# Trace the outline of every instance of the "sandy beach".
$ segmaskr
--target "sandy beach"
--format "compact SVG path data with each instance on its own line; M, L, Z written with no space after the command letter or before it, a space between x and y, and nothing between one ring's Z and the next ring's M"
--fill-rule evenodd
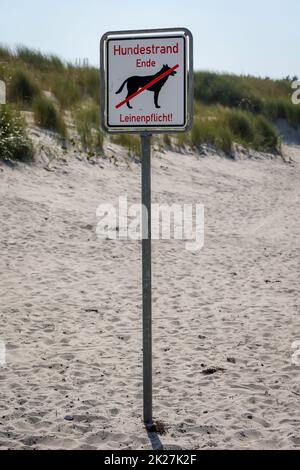
M107 159L90 162L69 152L54 160L47 158L47 145L52 146L52 138L46 135L39 161L33 165L0 165L0 245L0 299L1 339L7 347L6 364L0 366L0 449L147 449L161 445L166 449L300 449L300 366L292 362L292 344L300 338L299 295L300 183L300 146L291 139L284 147L285 162L281 157L231 160L217 156L154 152L152 163L153 201L167 204L198 203L205 205L205 245L201 251L194 253L186 250L184 241L153 241L153 258L154 417L167 425L167 434L160 437L160 442L151 443L143 427L142 409L141 246L139 241L99 240L96 235L96 208L102 202L116 202L119 195L127 195L129 203L140 202L140 165L120 158L122 150L112 145L107 154L117 155L118 164ZM214 374L204 373L213 368L218 369Z

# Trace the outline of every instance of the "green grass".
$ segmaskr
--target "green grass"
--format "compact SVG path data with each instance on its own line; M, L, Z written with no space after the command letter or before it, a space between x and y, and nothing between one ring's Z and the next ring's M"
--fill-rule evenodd
M113 142L124 147L128 149L128 154L132 156L134 156L140 158L141 154L141 148L140 139L138 136L129 134L120 134L113 137Z
M10 60L12 53L11 49L5 46L0 44L0 60Z
M103 150L103 134L100 129L99 114L99 110L97 105L93 102L89 102L78 108L74 113L74 120L76 125L77 131L80 137L81 143L84 149L88 151L89 153L98 152Z
M230 153L232 146L233 141L232 136L229 129L225 128L218 120L214 121L202 120L197 120L194 125L191 132L191 144L196 148L204 144L210 144L222 150L226 153Z
M169 134L163 134L163 142L166 147L170 148L172 143L171 138Z
M11 79L8 85L8 97L9 101L16 103L27 105L31 105L34 98L40 95L40 89L29 72L20 68L17 68L13 70Z
M261 102L247 82L237 77L229 75L222 75L215 73L203 72L195 73L195 99L201 101L206 104L220 104L226 107L239 107L256 112L261 112Z
M45 54L37 50L31 49L24 46L17 46L15 53L15 58L25 63L31 67L41 70L49 71L49 69L63 70L64 65L60 58L54 55L50 54Z
M50 86L51 91L57 99L60 105L64 109L69 109L75 106L81 99L81 91L77 83L66 73L66 74L59 75L54 77L52 82Z
M91 98L98 104L100 99L100 83L99 72L96 68L90 67L77 67L72 64L64 62L55 55L48 54L44 54L37 50L32 50L26 47L20 46L13 51L8 48L0 45L0 78L9 85L12 76L16 74L18 70L22 70L26 75L31 77L31 81L41 90L52 91L63 108L70 108L75 106L82 101Z
M206 106L198 104L197 113L193 128L189 134L177 134L177 145L180 147L187 143L197 149L204 144L209 144L224 151L226 154L230 154L233 147L233 143L239 143L248 148L252 148L259 151L277 153L280 149L280 139L277 131L270 121L266 117L237 109L226 108L219 105Z
M266 118L262 116L258 116L254 121L254 148L265 151L269 152L273 152L280 151L281 144L279 135L276 129L272 125Z
M227 113L225 122L232 133L239 142L243 143L248 144L254 141L255 133L252 116L251 116L245 112L241 111L232 110Z
M178 148L187 144L197 147L206 142L230 153L234 141L255 149L276 152L281 144L273 123L278 119L285 119L294 127L300 126L300 106L293 105L291 101L291 79L274 80L249 76L240 76L207 72L195 72L195 125L191 132L175 134L175 138ZM23 109L34 111L35 120L38 125L55 131L66 136L66 127L63 119L64 111L71 111L83 147L92 151L99 151L103 145L103 135L99 128L99 120L100 82L98 69L91 67L78 67L63 61L57 56L20 46L14 50L0 45L0 78L6 82L9 102ZM140 141L136 136L123 134L111 139L127 148L131 154L140 155ZM52 92L58 104L45 98L42 92L46 90ZM170 147L173 141L167 133L161 140L165 147Z
M59 111L51 100L43 96L38 96L33 100L33 105L34 119L37 126L56 132L62 136L62 137L66 137L67 132L63 117Z
M189 133L183 132L179 132L181 133L175 134L177 146L180 148L181 148L186 145L189 145L190 141L189 137Z
M238 142L247 147L251 147L257 150L276 153L280 148L280 141L278 132L267 118L261 115L254 115L250 113L233 110L227 111L227 113L224 125L228 127L233 136L234 141Z
M0 105L0 159L5 160L15 160L27 162L33 159L33 147L30 140L26 135L24 123L20 115L8 105Z
M291 93L292 95L291 83L293 79L273 80L266 78L265 79L248 76L239 76L206 72L197 72L195 75L195 99L207 105L214 105L218 104L230 108L235 108L255 114L261 114L271 121L279 119L286 119L291 125L296 126L300 125L300 106L295 106L291 101Z
M284 119L288 121L290 125L296 128L300 125L300 106L294 105L290 100L282 99L271 99L264 102L264 107L263 114L268 120L274 121L277 119Z

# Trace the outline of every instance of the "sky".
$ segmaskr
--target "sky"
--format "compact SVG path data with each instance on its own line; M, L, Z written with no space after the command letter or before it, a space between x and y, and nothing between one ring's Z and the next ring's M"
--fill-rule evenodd
M13 47L19 43L46 52L54 53L69 61L88 58L90 65L99 66L99 39L105 32L132 29L144 29L174 27L188 27L194 36L194 69L199 70L208 70L277 78L296 75L300 76L300 29L299 25L300 11L300 4L299 0L170 0L62 0L0 0L0 43Z

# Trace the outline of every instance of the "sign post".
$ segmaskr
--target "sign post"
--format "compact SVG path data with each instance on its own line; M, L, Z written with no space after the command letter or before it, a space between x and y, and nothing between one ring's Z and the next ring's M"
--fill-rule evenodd
M151 137L153 133L166 133L187 131L192 127L193 115L193 41L191 33L185 28L170 29L109 32L102 37L100 47L101 77L101 123L103 130L109 133L137 133L141 135L142 194L142 264L143 306L143 416L145 425L149 429L153 425L152 402L152 286L151 263Z
M142 273L143 295L143 386L144 422L147 428L152 426L152 335L152 284L151 261L151 134L141 134L142 162L142 228Z

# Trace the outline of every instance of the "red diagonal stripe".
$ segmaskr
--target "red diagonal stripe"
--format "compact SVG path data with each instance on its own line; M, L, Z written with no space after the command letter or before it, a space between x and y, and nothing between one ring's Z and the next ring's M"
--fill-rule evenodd
M163 78L168 75L179 67L179 64L178 64L173 67L160 75L154 79L127 98L115 106L116 109L120 108L122 106L147 89L159 81Z

